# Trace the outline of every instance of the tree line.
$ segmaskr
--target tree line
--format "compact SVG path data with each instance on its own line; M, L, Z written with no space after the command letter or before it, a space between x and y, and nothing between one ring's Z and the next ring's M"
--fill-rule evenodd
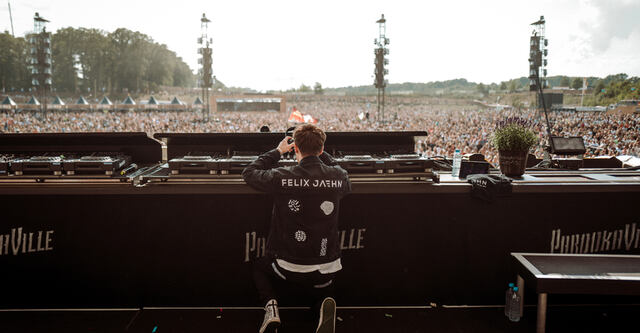
M585 99L585 105L589 105L593 106L598 105L605 106L610 104L614 104L622 100L640 100L640 77L628 77L628 74L620 73L622 74L610 75L596 82L593 89L592 95Z
M155 91L161 86L192 87L196 85L196 78L187 64L165 45L154 42L152 38L142 33L121 28L109 33L99 29L75 28L68 27L57 31L51 35L52 71L52 89L71 93L88 92L108 93L133 92L138 93ZM30 51L31 47L28 42L28 37L14 37L7 32L0 33L0 82L2 91L8 92L17 91L28 91L31 87L31 73L29 67Z
M470 82L465 79L457 79L424 83L395 83L387 85L386 92L390 94L408 94L430 96L442 96L468 98L487 97L490 93L505 94L529 91L529 80L526 76L515 79L489 84ZM585 97L584 104L590 106L614 104L620 100L631 99L640 99L640 77L630 77L626 74L609 75L603 78L595 77L586 77L588 93ZM559 76L546 77L550 88L556 88L560 87L576 89L581 89L583 85L583 77ZM323 88L327 94L340 93L351 95L374 95L377 91L371 84L362 86L353 86L337 88Z

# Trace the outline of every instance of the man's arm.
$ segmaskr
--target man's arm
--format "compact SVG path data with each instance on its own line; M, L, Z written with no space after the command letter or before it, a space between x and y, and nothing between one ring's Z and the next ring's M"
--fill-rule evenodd
M276 172L272 169L279 164L277 164L282 154L290 150L293 145L288 143L289 137L286 137L279 145L278 147L261 155L244 169L242 173L243 178L247 184L259 191L272 193L278 186L274 183Z
M346 171L344 171L345 173L345 180L343 188L343 192L342 195L345 195L351 192L351 184L350 180Z
M337 164L337 163L333 157L325 151L323 151L323 152L319 157L319 158L325 165L332 166L336 166Z

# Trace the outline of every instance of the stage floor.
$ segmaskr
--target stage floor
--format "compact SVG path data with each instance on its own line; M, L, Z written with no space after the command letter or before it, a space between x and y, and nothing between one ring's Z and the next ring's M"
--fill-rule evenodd
M263 313L260 309L133 309L124 311L0 311L0 331L4 333L45 332L138 332L143 333L188 332L256 332ZM512 323L504 316L502 307L457 308L368 308L362 309L338 308L337 332L522 332L535 332L536 308L528 305L520 322ZM637 330L637 317L640 313L640 305L612 305L604 306L583 305L579 306L550 306L548 310L547 332L624 332ZM278 332L315 332L315 323L311 323L311 316L306 309L281 309L282 326Z

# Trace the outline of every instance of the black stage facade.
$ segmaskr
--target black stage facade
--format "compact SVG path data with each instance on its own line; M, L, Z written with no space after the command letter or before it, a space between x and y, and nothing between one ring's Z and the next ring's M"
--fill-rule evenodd
M136 149L125 152L139 163L137 171L121 176L23 176L5 175L0 178L0 203L3 221L0 225L0 283L5 286L0 301L0 308L119 308L202 306L255 306L257 302L250 271L252 261L263 255L272 202L270 197L248 187L238 175L226 174L171 177L167 163L152 163L153 158L137 153ZM509 252L640 254L640 216L635 205L640 200L640 172L620 169L586 169L577 171L528 171L523 179L513 181L513 194L487 202L471 197L469 183L440 171L438 179L431 173L418 176L414 173L353 174L353 192L343 199L340 214L343 267L336 290L341 305L426 305L430 304L471 305L503 304L506 285L514 280L515 272ZM141 138L138 134L136 142L141 151L153 150L158 162L173 158L171 148L161 156L160 141L171 147L171 140ZM43 149L29 148L4 140L2 153ZM274 145L283 134L269 133L269 137L258 137L267 146ZM98 151L122 151L119 147L111 146ZM328 133L327 146L332 138L339 138Z

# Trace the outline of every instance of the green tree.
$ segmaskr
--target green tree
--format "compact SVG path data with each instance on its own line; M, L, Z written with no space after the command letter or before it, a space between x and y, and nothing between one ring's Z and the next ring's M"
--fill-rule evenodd
M620 74L610 75L609 75L603 79L605 85L608 85L613 82L623 81L627 79L628 77L628 75L624 73L618 73Z
M319 82L316 82L313 89L314 90L314 94L321 95L324 93L322 86Z
M301 84L299 88L298 89L299 92L310 92L311 90L312 89L308 86L304 84Z
M571 83L571 88L576 89L580 89L582 87L582 83L583 83L581 78L574 78Z
M516 81L512 81L514 80L510 81L509 86L509 92L512 93L516 92L517 90L517 85Z
M112 70L114 61L109 39L104 31L96 29L89 29L79 28L78 32L80 36L80 41L78 47L78 52L80 56L80 65L83 75L81 82L82 90L87 91L92 91L96 96L103 90L109 90L111 85L110 82L110 71Z
M146 83L146 92L155 91L159 85L173 85L173 71L175 64L172 60L172 55L165 45L152 44L147 46L149 49L149 59L148 68L145 72L144 82Z
M484 97L488 94L488 90L486 86L484 84L480 83L476 86L476 89L478 93L479 93Z
M30 56L29 52L30 48L27 41L23 38L15 38L7 32L0 33L0 89L3 91L27 91L31 86L31 75L28 69L28 60Z
M506 82L502 81L499 88L501 91L505 91L507 90L507 86Z
M594 88L594 94L597 95L603 92L601 91L604 89L605 89L604 81L602 80L598 80Z
M195 87L196 77L193 73L189 67L180 57L176 57L174 69L173 74L173 86L188 87ZM221 86L218 88L222 88L225 86L220 81L216 80L216 86Z
M640 94L638 92L640 89L640 78L634 77L629 78L626 74L609 75L606 78L599 80L595 83L593 97L586 99L588 105L600 105L605 106L610 104L614 104L622 100L629 99L636 99L640 98Z
M162 85L169 85L185 87L194 87L196 78L187 64L165 45L160 45L144 34L120 28L111 33L96 29L74 28L63 28L52 34L53 88L59 91L75 91L93 92L99 95L104 91L109 93L114 89L118 91L127 90L131 92L137 91L152 90ZM24 38L15 38L6 32L0 34L0 89L7 91L31 88L31 74L29 70L30 46Z
M57 90L70 91L76 92L78 88L78 73L76 67L76 55L80 55L78 49L80 34L76 29L70 28L59 29L53 36L51 41L53 69L52 74L53 87Z
M150 50L146 47L151 41L149 37L141 33L122 28L120 28L108 35L113 52L113 66L111 72L111 83L116 91L126 91L131 92L140 91L141 87L145 86L143 80L148 69L149 59L148 55Z
M562 87L569 87L570 83L570 81L569 77L565 76L562 76L562 77L559 84Z

